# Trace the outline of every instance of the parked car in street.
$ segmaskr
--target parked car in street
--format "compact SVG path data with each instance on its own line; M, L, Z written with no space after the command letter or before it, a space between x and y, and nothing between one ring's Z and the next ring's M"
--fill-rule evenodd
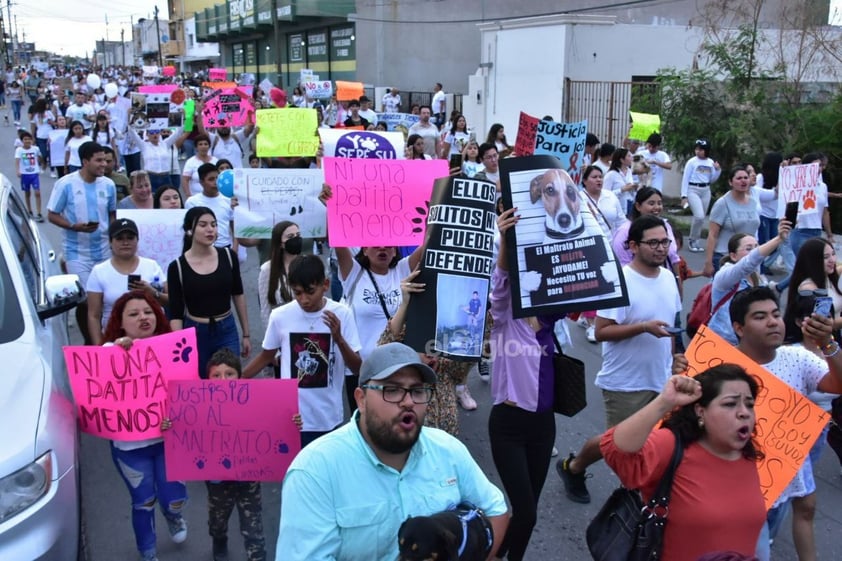
M74 405L61 348L68 344L67 313L85 298L85 294L76 275L62 275L55 254L27 212L15 189L5 176L0 175L0 366L0 477L0 559L12 561L75 561L84 558L79 472L79 436Z

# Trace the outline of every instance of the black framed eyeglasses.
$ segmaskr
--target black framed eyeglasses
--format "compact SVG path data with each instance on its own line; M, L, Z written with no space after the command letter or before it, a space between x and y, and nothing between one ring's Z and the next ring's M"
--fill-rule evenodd
M660 240L642 240L638 243L645 245L654 250L659 248L658 247L668 248L670 245L672 240L668 238Z
M433 386L417 386L409 388L405 388L400 386L388 386L373 384L362 384L361 388L376 390L380 391L385 402L398 403L402 402L408 393L412 401L416 404L427 404L432 398L434 391Z

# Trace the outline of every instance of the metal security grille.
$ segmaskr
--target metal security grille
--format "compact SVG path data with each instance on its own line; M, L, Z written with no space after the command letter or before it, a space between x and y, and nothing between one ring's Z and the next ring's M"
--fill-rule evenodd
M657 101L658 84L650 82L578 81L566 79L562 113L566 122L573 122L588 119L588 131L595 134L601 142L608 142L621 147L629 129L629 111L634 107L641 112L657 112L646 109Z

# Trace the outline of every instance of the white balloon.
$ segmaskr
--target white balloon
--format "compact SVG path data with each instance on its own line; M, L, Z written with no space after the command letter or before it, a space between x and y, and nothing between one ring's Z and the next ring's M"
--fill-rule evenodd
M95 74L89 74L86 79L86 82L89 87L95 90L95 89L99 88L101 84L101 80L99 76Z
M113 83L109 83L105 85L104 90L107 98L109 99L113 98L117 96L119 92L117 84Z

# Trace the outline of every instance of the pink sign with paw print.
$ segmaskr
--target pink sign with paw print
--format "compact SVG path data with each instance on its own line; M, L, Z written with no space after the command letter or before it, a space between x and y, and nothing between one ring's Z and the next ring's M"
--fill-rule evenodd
M293 419L298 413L298 380L269 380L211 379L198 381L170 381L166 413L173 426L164 432L164 439L167 480L250 481L281 481L294 457L300 450L300 432Z
M162 436L161 424L166 415L167 384L172 380L198 380L198 357L194 327L183 330L133 341L129 349L115 343L104 346L68 346L63 348L70 383L77 409L78 421L82 431L99 437L127 441L143 440Z

